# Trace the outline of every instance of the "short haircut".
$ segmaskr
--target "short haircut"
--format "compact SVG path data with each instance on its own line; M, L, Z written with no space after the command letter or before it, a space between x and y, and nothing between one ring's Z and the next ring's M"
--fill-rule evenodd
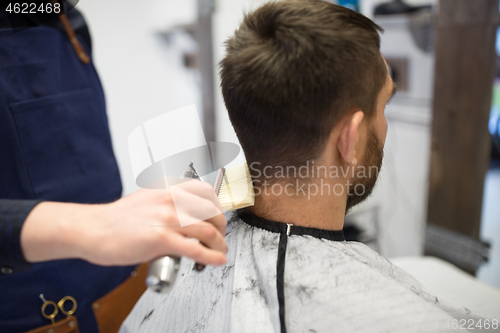
M363 109L368 119L375 114L377 98L387 78L387 68L379 50L381 41L378 32L383 30L367 17L341 6L318 0L272 1L247 14L233 36L226 41L226 54L220 64L221 88L227 110L232 124L243 149L248 163L260 162L260 166L305 166L306 161L316 159L323 151L329 134L339 119L355 108Z

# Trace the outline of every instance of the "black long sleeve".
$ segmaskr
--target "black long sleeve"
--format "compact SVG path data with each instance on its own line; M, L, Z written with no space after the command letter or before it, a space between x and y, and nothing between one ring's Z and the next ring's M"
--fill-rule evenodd
M30 268L31 264L25 260L21 249L20 238L21 230L25 220L33 208L41 201L39 200L14 200L0 199L0 276L26 270Z

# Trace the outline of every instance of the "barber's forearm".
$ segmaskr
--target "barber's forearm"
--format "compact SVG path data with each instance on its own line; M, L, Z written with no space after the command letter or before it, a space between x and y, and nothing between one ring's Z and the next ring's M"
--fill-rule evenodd
M210 185L198 181L193 184L186 183L183 189L178 190L177 197L179 201L190 203L186 209L179 207L175 208L171 192L167 190L142 190L111 203L94 205L50 202L43 202L36 206L27 217L21 232L21 246L25 259L30 262L35 262L59 259L79 258L98 265L131 265L147 261L157 257L166 255L187 256L199 263L207 265L221 265L226 263L225 253L228 249L224 241L226 222L222 210ZM199 216L206 216L206 220L181 227L177 213L181 215L185 221L196 221ZM197 238L201 243L194 243L188 238Z
M93 215L100 205L88 205L68 203L48 202L42 202L35 207L28 216L21 231L21 246L25 259L29 262L36 262L60 259L77 258L84 258L84 243L87 239L86 231L84 226L86 221L94 218L98 218L97 214Z

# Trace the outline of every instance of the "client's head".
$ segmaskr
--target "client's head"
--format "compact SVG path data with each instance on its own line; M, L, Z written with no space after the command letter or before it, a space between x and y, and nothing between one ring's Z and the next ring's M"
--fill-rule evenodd
M319 0L293 0L267 3L245 16L240 26L226 43L226 55L221 62L221 86L224 99L231 121L246 157L258 194L269 194L279 198L284 195L312 197L301 188L304 184L308 191L314 183L323 192L325 184L329 184L330 195L344 197L347 209L366 198L371 192L380 168L387 129L384 108L394 91L385 61L379 50L380 40L378 33L382 29L365 16L343 7ZM283 186L280 193L270 192L275 185Z

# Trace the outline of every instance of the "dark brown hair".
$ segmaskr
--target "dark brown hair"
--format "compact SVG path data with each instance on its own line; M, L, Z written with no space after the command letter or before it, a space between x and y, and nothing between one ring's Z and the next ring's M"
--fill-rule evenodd
M268 2L245 16L240 26L226 42L226 55L220 64L222 94L233 126L244 151L248 164L258 161L263 166L298 166L318 157L323 150L328 136L339 118L355 108L363 109L368 119L374 114L378 95L386 81L387 69L379 51L380 43L378 32L381 28L365 16L341 6L318 0Z

